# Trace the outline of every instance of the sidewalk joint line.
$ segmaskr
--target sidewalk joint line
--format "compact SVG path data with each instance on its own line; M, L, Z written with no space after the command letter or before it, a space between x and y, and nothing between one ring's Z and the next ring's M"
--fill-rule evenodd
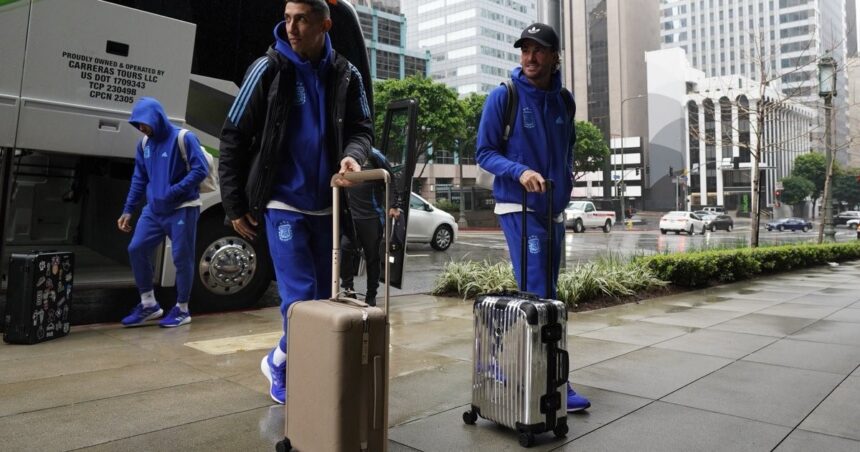
M835 390L841 386L847 379L851 377L853 373L860 369L860 365L858 365L850 372L837 384L797 423L786 436L781 439L771 451L772 452L778 448L793 432L797 430L802 423L828 398L832 395ZM836 436L834 435L830 435L822 433L829 436ZM816 433L821 433L819 432L813 432Z

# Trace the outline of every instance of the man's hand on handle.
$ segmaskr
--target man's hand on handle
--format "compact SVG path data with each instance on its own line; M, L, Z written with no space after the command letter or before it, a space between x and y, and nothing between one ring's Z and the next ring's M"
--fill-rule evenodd
M545 192L546 188L544 179L538 172L531 170L527 170L522 173L519 179L520 182L526 190L528 192L537 192L541 193Z
M132 231L131 220L132 215L128 213L124 213L117 219L117 224L120 231L128 233Z
M340 163L340 167L339 174L343 175L348 172L356 172L361 171L361 167L355 159L351 157L344 157ZM345 178L337 178L335 182L338 186L343 187L349 187L355 184L351 181L350 181Z
M244 216L237 219L231 220L233 229L243 237L249 240L255 240L257 234L256 229L258 223L249 212L244 215Z

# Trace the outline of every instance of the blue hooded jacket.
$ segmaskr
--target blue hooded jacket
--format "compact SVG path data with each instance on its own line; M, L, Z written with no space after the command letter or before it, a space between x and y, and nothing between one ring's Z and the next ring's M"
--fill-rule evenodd
M177 140L180 129L172 125L159 102L155 98L143 97L134 105L129 122L136 128L141 124L147 124L154 132L148 139L144 148L142 139L137 146L134 172L123 213L133 213L142 200L145 193L150 211L158 215L169 215L182 204L199 198L199 185L207 177L209 169L206 159L203 155L197 137L190 132L185 135L185 144L188 155L190 167L189 172L178 145Z
M326 148L325 130L326 120L326 90L325 79L331 65L332 49L328 34L325 35L325 48L322 58L316 68L311 62L302 60L293 50L286 38L284 21L275 26L275 49L292 63L295 68L296 78L295 98L288 114L290 121L286 149L280 150L283 154L273 192L272 198L299 209L307 211L319 211L332 207L330 181L337 168L332 168L329 154Z
M477 151L476 158L480 166L496 176L493 189L496 202L522 204L523 187L518 180L524 171L530 169L540 173L543 177L554 181L552 214L556 216L562 213L569 201L573 186L572 172L574 127L561 93L560 73L553 74L550 89L546 91L537 88L529 82L523 73L520 66L512 70L512 79L516 87L518 96L518 110L507 146L503 144L502 133L506 121L505 114L507 91L504 86L499 86L488 95L482 114L477 137ZM527 206L542 216L547 212L547 195L540 193L528 193Z

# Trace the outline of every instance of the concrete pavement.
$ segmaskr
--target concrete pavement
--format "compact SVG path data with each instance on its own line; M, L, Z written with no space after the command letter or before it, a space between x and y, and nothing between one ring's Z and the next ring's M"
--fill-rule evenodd
M860 451L860 261L833 267L817 268L650 300L644 302L571 315L568 327L572 382L594 405L588 412L569 417L570 433L565 439L540 436L534 450L639 451L741 450L746 451ZM151 327L124 329L115 324L75 327L69 337L33 346L0 345L0 436L3 450L271 450L282 434L283 408L271 404L258 361L279 335L280 319L276 307L261 310L196 316L189 326L167 330ZM480 419L475 427L462 424L461 415L470 402L472 325L471 304L457 299L410 295L394 298L391 312L390 451L438 451L521 450L513 433Z

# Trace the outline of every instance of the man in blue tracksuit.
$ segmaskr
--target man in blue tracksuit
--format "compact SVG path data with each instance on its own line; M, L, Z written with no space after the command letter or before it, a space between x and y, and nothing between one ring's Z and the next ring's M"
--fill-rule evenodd
M226 214L236 232L249 240L256 240L259 224L263 223L277 279L285 333L277 344L261 361L261 370L268 381L270 398L283 405L286 397L286 316L289 306L296 301L326 299L331 296L332 202L331 178L334 174L359 171L370 150L373 131L370 109L360 73L348 60L334 51L327 32L332 26L329 7L324 0L286 0L283 21L274 28L275 42L264 56L252 63L222 129L219 168L222 199ZM346 186L343 178L336 183Z
M486 101L480 123L477 140L477 160L481 167L495 175L493 190L496 203L495 210L507 241L516 281L525 270L528 290L544 298L555 298L564 232L563 214L573 187L572 166L575 132L572 118L565 99L560 77L559 38L553 29L545 24L535 23L526 28L513 46L521 49L521 66L513 69L512 78L518 97L518 110L507 144L502 139L508 90L501 86L491 92ZM520 269L522 194L527 191L527 217L528 269ZM578 394L568 385L568 411L584 410L590 406L588 400ZM546 258L549 234L553 235L553 268L547 268ZM549 207L545 179L553 180L553 205ZM546 224L547 209L551 209L554 220L552 224ZM552 271L552 287L546 287L546 275Z
M131 217L145 196L146 202L128 248L132 269L141 298L140 302L122 322L126 326L137 326L162 316L163 311L154 296L152 255L155 248L166 236L171 239L176 275L177 303L159 323L161 327L176 327L189 323L191 319L188 307L194 271L194 247L200 206L199 185L207 177L209 169L198 140L190 131L184 135L187 163L177 142L180 129L172 125L159 102L154 98L143 97L134 105L129 122L146 136L137 146L134 173L123 211L117 222L120 230L127 233L132 231Z

